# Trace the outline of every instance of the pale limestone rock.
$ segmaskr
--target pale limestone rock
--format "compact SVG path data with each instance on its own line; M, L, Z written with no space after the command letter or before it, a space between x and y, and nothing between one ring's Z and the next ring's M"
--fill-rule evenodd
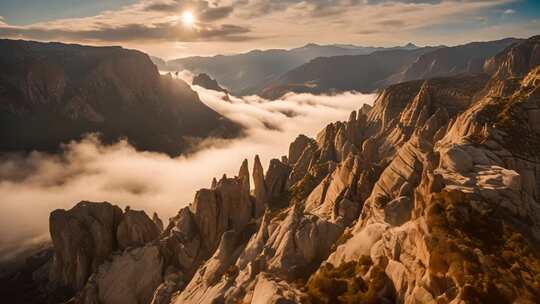
M217 245L222 233L227 230L228 223L225 214L221 214L220 211L221 210L215 190L202 189L196 192L194 203L190 206L191 211L194 215L194 221L198 229L200 235L205 237L200 239L207 253L213 252Z
M348 225L353 219L357 217L359 211L360 203L352 201L350 195L346 196L347 191L350 191L350 186L357 177L359 169L359 159L351 155L346 160L339 164L332 174L323 180L311 193L306 200L305 205L305 211L315 214L326 219L331 219L335 222L341 221L340 219L344 220L344 226ZM344 209L342 203L350 208Z
M244 174L242 179L238 178L228 178L224 176L217 184L214 190L206 189L202 189L197 192L195 199L191 207L191 211L194 215L194 219L206 252L210 256L217 247L224 232L231 229L242 230L252 218L252 204L248 196L246 179Z
M164 236L160 239L161 248L168 257L180 270L186 274L192 274L200 261L201 257L204 253L201 247L201 236L199 235L197 226L189 207L185 207L179 211L178 215L170 219L169 225L163 234Z
M111 261L103 263L88 281L87 285L77 297L80 304L96 303L109 304L138 303L150 303L153 297L154 291L158 287L162 280L162 275L163 261L157 246L147 246L129 249L118 255L114 255Z
M158 229L159 233L161 233L163 231L164 227L163 221L161 220L156 212L154 212L152 218L152 220L155 224Z
M122 216L121 209L108 203L95 203L82 201L69 210L54 210L50 216L50 231L55 253L50 275L50 280L77 290L83 287L91 273L95 271L99 265L103 263L113 251L117 250L116 231Z
M165 272L163 283L158 286L155 291L150 304L170 304L173 294L181 287L185 284L184 279L182 272L178 272L174 267L168 267Z
M125 212L119 225L116 232L116 237L118 241L118 245L120 249L124 249L128 247L132 247L141 246L156 239L159 235L160 231L154 222L148 217L144 211L137 211L130 209Z
M302 179L308 172L309 167L313 160L316 151L314 145L308 145L304 150L292 169L290 173L286 184L286 188L289 188Z
M290 145L289 147L288 162L289 165L295 165L298 160L308 145L311 145L313 140L310 138L304 135L299 135Z
M342 245L337 247L336 251L332 253L328 259L328 261L334 265L339 265L343 262L347 262L353 260L357 260L364 256L370 256L372 247L381 239L383 233L387 227L387 225L377 223L368 225L358 231L354 231L352 238Z
M286 189L285 188L287 181L289 175L290 169L287 165L281 162L277 159L271 159L265 178L265 183L267 192L267 196L270 201L275 199L279 197Z
M257 278L257 282L254 289L252 298L250 303L271 304L286 304L301 303L301 298L302 294L291 286L285 282L281 281L277 281L273 280L270 276L264 274L260 274Z
M258 155L256 155L254 161L254 165L252 173L253 177L255 196L255 217L259 217L263 214L267 207L268 201L268 197L263 168Z
M441 167L445 168L449 170L454 171L461 173L466 173L472 170L473 166L473 160L471 156L467 152L461 148L457 146L454 146L445 151L445 153L441 153Z

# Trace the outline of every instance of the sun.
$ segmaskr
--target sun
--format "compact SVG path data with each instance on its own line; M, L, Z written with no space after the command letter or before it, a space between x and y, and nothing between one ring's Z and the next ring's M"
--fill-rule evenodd
M192 12L190 11L184 11L182 15L181 19L184 24L184 25L188 26L192 26L194 24L195 20L195 18Z

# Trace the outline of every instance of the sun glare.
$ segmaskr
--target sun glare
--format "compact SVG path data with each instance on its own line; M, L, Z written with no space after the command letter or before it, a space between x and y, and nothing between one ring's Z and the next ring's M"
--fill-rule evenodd
M192 12L190 11L184 11L182 15L182 22L187 26L191 26L194 24L195 20L195 18Z

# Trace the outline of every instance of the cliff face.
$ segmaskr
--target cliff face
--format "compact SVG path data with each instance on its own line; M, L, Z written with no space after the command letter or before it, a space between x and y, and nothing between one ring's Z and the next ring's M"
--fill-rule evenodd
M159 74L157 69L148 56L142 53L117 47L91 47L53 43L42 43L22 41L0 40L0 151L40 150L55 151L62 142L78 139L85 133L99 132L106 143L125 137L138 149L165 152L175 156L189 147L190 138L202 138L210 136L228 137L236 135L240 128L204 105L186 83Z
M148 288L155 287L150 303L485 303L535 303L539 297L540 238L540 40L538 36L511 46L489 61L488 74L476 74L401 83L384 90L371 108L367 106L352 113L348 121L329 124L314 140L301 135L291 144L288 157L272 160L266 174L256 156L250 180L247 161L243 163L237 177L214 180L210 188L198 191L192 204L181 210L157 240L113 254L112 260L97 268L87 263L94 272L83 287L75 286L78 291L72 303L136 303L148 299ZM133 287L130 277L140 274L144 284ZM54 244L55 264L65 247ZM50 280L58 282L55 276L62 273L51 268ZM95 251L86 251L92 256L88 262L102 256ZM62 230L68 241L75 230ZM120 269L128 269L129 278ZM255 189L249 192L251 181ZM62 261L80 261L73 258ZM89 236L81 239L96 240Z

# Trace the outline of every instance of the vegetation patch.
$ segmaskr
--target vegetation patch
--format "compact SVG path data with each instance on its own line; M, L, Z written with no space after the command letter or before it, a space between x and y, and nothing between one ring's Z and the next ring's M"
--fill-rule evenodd
M503 145L514 154L526 159L537 158L540 153L540 134L534 130L530 128L526 122L528 121L527 112L520 105L526 100L531 99L526 92L520 92L508 97L492 97L492 101L483 108L479 114L479 122L492 125L496 128L506 132Z
M308 282L305 289L308 296L307 303L316 304L345 303L349 304L356 303L380 303L382 297L385 293L383 292L388 283L388 279L382 267L378 266L373 266L371 259L367 256L363 256L357 261L351 261L335 267L330 263L327 263L320 268L318 272L313 275ZM362 279L369 272L369 281Z
M478 197L457 191L443 191L434 197L427 215L427 225L430 230L430 238L427 242L429 249L432 253L428 269L433 276L441 278L450 278L452 283L462 288L461 298L468 303L513 303L521 301L534 303L540 296L540 257L534 243L524 236L521 229L504 210L500 210L495 206L486 204L479 212L471 205L481 203Z

